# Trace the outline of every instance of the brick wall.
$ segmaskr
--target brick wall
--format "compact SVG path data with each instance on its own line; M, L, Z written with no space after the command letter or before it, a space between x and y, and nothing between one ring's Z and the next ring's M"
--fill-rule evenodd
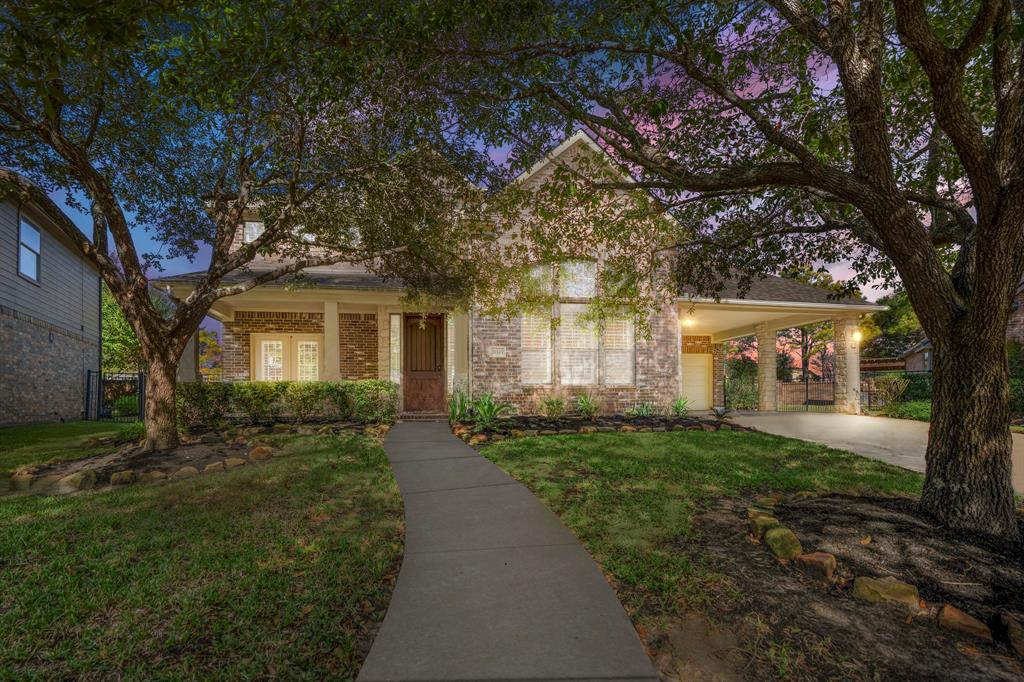
M340 372L344 379L374 379L378 377L378 336L377 315L373 313L350 313L340 312L339 320Z
M225 380L250 380L250 333L311 333L322 334L324 330L323 313L307 312L237 311L233 321L223 323L223 337L222 341L223 355L223 375Z
M0 355L0 425L81 419L84 414L86 370L98 370L99 352L98 340L45 322L0 305L0 348L5 349Z
M599 399L602 413L621 413L642 401L650 401L666 408L678 392L679 368L679 352L678 319L675 306L667 305L651 319L651 338L646 340L637 335L635 359L635 383L631 386L582 386L562 387L557 384L542 386L525 386L520 382L521 355L519 318L508 321L483 317L474 312L471 323L472 345L472 383L475 396L490 392L499 401L512 404L520 414L537 413L539 400L550 395L561 395L571 404L571 397L587 392Z
M1010 340L1024 343L1024 293L1018 295L1015 300L1016 306L1011 312L1007 328L1007 339Z

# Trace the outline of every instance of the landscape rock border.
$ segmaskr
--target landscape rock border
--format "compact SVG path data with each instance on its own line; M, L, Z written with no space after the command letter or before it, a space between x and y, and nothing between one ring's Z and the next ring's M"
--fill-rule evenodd
M260 440L260 436L289 434L300 435L361 435L381 440L390 428L390 424L357 424L345 423L318 425L298 424L248 427L227 430L221 433L211 431L182 439L182 448L200 445L218 446L218 453L201 462L159 462L159 466L133 467L133 455L138 454L138 446L132 443L119 451L87 459L27 466L15 471L11 477L11 493L58 495L76 493L84 490L122 488L128 485L176 480L219 473L245 465L261 463L281 455L280 451ZM96 439L86 439L87 447L96 447Z

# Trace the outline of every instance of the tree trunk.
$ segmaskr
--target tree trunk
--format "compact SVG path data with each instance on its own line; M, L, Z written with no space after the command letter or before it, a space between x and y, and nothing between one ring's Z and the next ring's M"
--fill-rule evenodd
M147 360L145 407L145 427L146 435L144 449L148 451L166 450L176 447L179 443L177 427L175 394L178 363L165 356L151 356Z
M1005 351L1005 319L1001 325L995 320L971 325L968 317L946 334L932 339L935 355L932 418L926 455L927 471L921 502L921 507L948 527L1013 540L1021 539L1015 514L1011 479L1012 441L1009 429L1009 379Z

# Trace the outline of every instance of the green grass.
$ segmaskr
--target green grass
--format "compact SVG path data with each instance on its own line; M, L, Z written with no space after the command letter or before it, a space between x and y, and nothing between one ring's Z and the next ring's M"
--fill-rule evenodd
M897 403L880 411L881 415L894 418L907 419L922 421L931 421L931 400L914 400Z
M401 561L402 505L382 449L364 438L284 437L272 438L288 455L270 462L161 485L139 485L62 497L7 497L0 505L0 669L8 679L140 679L352 678L358 672L369 621L381 620L390 594L390 581Z
M483 449L486 456L524 483L560 516L617 582L621 598L632 613L658 618L690 608L702 610L728 590L728 582L707 565L691 541L696 533L694 516L714 498L731 497L750 499L760 492L812 490L872 494L920 494L921 475L820 445L763 434L732 431L578 435L508 440Z
M124 424L84 421L75 422L26 425L0 428L0 479L18 468L31 464L38 464L54 460L73 460L101 454L112 450L111 445L83 449L79 445L89 437L102 437L115 436L131 426Z

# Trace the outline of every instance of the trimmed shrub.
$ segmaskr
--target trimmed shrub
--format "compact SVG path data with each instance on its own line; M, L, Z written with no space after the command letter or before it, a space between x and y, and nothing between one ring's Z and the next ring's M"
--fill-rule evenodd
M314 415L325 415L326 382L311 382L291 382L286 385L283 395L283 402L286 409L298 422L302 422Z
M392 422L397 412L398 388L393 382L377 380L332 382L210 382L180 383L177 388L178 419L182 427L188 428L200 425L219 427L230 416L241 417L253 424L264 424L274 421L282 414L288 414L300 422L315 417L354 419L370 422Z
M350 384L352 408L352 416L357 419L372 422L392 422L397 414L398 392L398 385L388 380L359 380L346 383Z
M134 416L139 414L139 405L138 396L134 395L126 395L116 399L113 404L112 409L112 415L115 417Z
M1013 377L1010 382L1009 410L1012 415L1024 415L1024 379Z
M237 382L233 384L234 402L235 407L245 415L251 424L261 424L274 421L281 412L280 401L287 387L287 382Z
M222 383L191 382L178 384L176 392L177 414L179 423L185 427L189 427L201 424L209 426L218 426L226 420L231 408L233 393L233 384Z

